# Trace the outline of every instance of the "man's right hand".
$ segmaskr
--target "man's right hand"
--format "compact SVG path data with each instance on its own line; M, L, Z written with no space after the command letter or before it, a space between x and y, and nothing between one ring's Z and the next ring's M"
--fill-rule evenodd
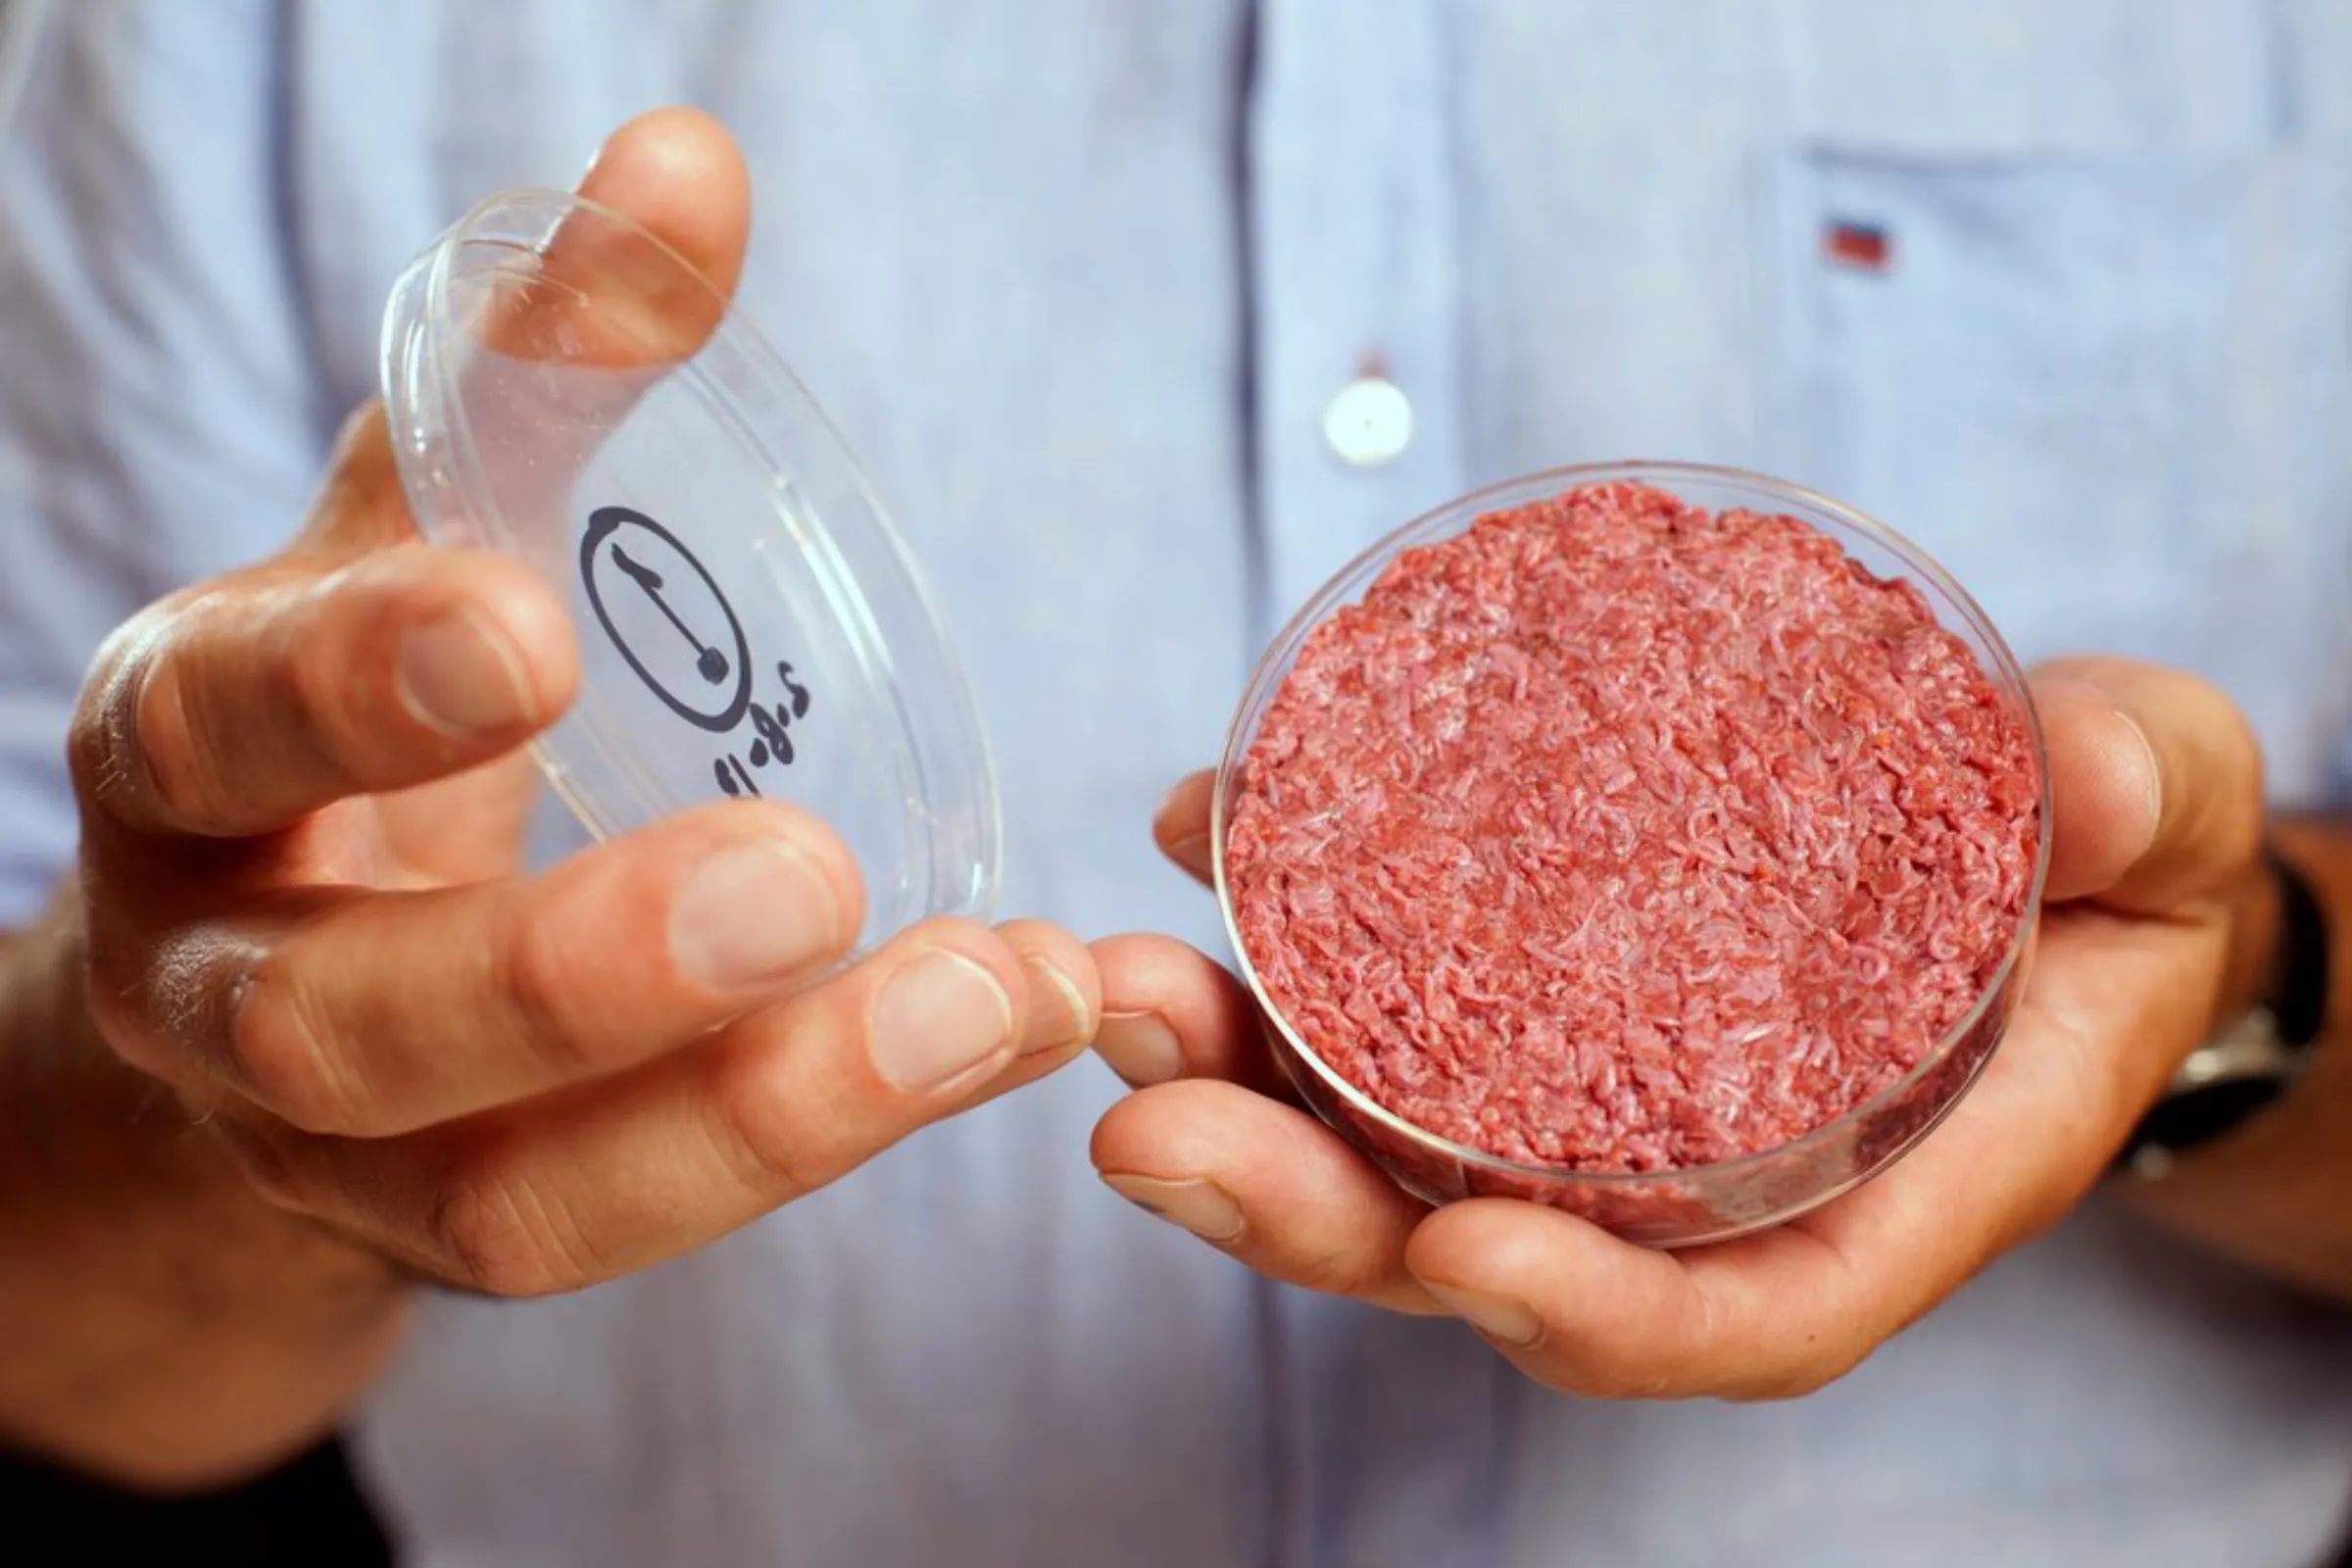
M1086 947L1051 925L930 921L813 985L855 943L862 897L853 858L824 824L774 801L716 802L525 878L516 865L531 773L517 748L564 710L579 675L570 628L554 594L518 563L417 544L404 506L382 416L372 407L352 421L304 535L284 556L172 596L120 630L95 662L70 746L82 813L80 928L93 1031L123 1062L174 1088L258 1196L417 1276L502 1297L567 1291L677 1256L838 1177L920 1126L1051 1071L1092 1038L1100 989ZM748 228L748 183L735 148L709 119L671 110L632 122L609 143L582 189L653 229L716 279L732 284Z

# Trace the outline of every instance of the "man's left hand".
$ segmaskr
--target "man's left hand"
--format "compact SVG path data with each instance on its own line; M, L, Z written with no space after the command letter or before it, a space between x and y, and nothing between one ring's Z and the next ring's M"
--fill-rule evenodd
M1255 1004L1223 967L1168 938L1117 936L1096 945L1106 999L1099 1051L1138 1090L1104 1115L1092 1141L1095 1164L1112 1188L1273 1278L1412 1313L1460 1315L1537 1382L1592 1396L1774 1397L1803 1394L1842 1375L2000 1254L2052 1225L2086 1194L2183 1058L2254 993L2276 916L2259 855L2263 818L2259 751L2229 700L2186 675L2112 660L2048 665L2034 682L2052 772L2052 855L2037 951L2017 1014L1984 1076L1940 1127L1881 1178L1790 1224L1722 1244L1669 1252L1629 1244L1579 1218L1532 1203L1487 1198L1427 1208L1296 1102L1264 1048ZM1161 846L1186 870L1207 879L1210 779L1198 774L1175 791L1155 827Z

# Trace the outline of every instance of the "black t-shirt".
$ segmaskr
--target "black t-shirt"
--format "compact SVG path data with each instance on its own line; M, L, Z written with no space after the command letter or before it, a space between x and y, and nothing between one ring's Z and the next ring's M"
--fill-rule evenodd
M244 1486L196 1495L158 1497L108 1485L40 1461L0 1451L0 1561L22 1568L60 1568L89 1564L154 1565L165 1568L388 1568L394 1559L388 1538L356 1483L340 1442L329 1442Z

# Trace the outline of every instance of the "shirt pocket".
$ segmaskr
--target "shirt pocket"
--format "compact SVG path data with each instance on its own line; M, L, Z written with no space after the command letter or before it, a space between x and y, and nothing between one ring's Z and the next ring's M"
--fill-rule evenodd
M2025 658L2077 647L2177 661L2215 525L2198 509L2243 274L2237 234L2260 154L2065 155L1984 158L1802 146L1760 161L1761 431L1767 466L1861 508L1925 547L1976 596Z

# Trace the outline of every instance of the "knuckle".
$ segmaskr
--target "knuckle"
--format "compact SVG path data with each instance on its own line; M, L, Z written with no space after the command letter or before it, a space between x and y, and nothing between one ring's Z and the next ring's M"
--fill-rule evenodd
M573 949L559 933L560 921L519 920L509 939L495 946L493 988L528 1047L543 1064L567 1080L594 1070L598 1055L577 1000L582 994Z
M1748 1403L1780 1402L1806 1397L1844 1378L1864 1360L1864 1352L1840 1349L1833 1351L1809 1351L1783 1365L1766 1369L1723 1391L1723 1396L1732 1402Z
M384 621L366 595L352 592L361 567L347 567L313 584L288 601L280 617L285 645L269 668L276 685L268 693L268 711L281 715L308 754L321 765L333 768L368 743L369 717L381 711L385 667L375 661L354 657L352 648L372 646ZM353 607L361 612L365 625L350 618Z
M540 1297L579 1289L593 1282L598 1273L575 1233L524 1185L502 1171L495 1162L481 1162L454 1171L435 1195L427 1221L427 1243L432 1254L458 1285L491 1296L514 1298Z
M2225 688L2210 680L2199 677L2204 696L2217 714L2217 725L2222 744L2233 762L2250 772L2259 768L2261 758L2261 743L2250 717Z
M1803 1369L1752 1382L1731 1396L1732 1403L1778 1403L1806 1397L1835 1380L1829 1373L1812 1369Z
M2176 671L2172 710L2183 734L2195 737L2191 747L2204 776L2188 780L2195 792L2186 807L2201 819L2197 825L2231 848L2250 848L2259 843L2263 765L2261 743L2246 713L2224 689L2202 676Z
M308 991L291 964L279 957L264 958L235 985L222 1069L249 1097L295 1127L311 1133L348 1135L366 1132L363 1099L331 1049L330 1038L316 1025Z
M215 1015L213 974L201 956L202 943L181 933L156 939L123 936L113 922L89 917L79 989L84 1011L100 1041L123 1063L150 1076L188 1090L201 1086L207 1076L201 1044Z
M147 1033L146 981L145 968L134 946L106 936L106 927L92 921L81 976L81 994L84 1009L100 1037L120 1054Z
M68 729L67 760L70 776L79 800L103 810L114 812L129 785L133 743L125 714L135 693L135 681L117 672L97 677L81 698Z
M766 1083L766 1075L740 1063L717 1074L709 1094L710 1114L719 1152L741 1186L770 1202L786 1200L821 1188L833 1178L829 1159L809 1143L808 1129L835 1119L808 1114L808 1106L787 1106ZM757 1065L757 1052L742 1059Z
M93 659L69 727L67 756L72 778L82 800L114 809L133 791L140 777L138 708L164 642L172 612L169 603L148 608L114 631Z
M143 782L159 814L172 821L201 826L217 817L221 801L220 780L202 748L186 689L175 664L161 661L142 669L122 701L122 718L116 756L121 760L113 781L118 798L135 792Z
M1348 1247L1334 1244L1299 1254L1283 1273L1295 1285L1316 1293L1352 1298L1368 1297L1385 1292L1393 1283L1380 1263Z
M323 1209L288 1140L220 1117L213 1123L214 1134L250 1189L261 1200L283 1212L316 1217Z
M1585 1397L1616 1401L1654 1401L1674 1397L1682 1386L1675 1371L1651 1362L1637 1362L1625 1357L1591 1361L1544 1381L1552 1387L1571 1391Z
M259 568L159 601L115 633L93 663L68 736L69 764L82 798L136 827L205 833L231 830L249 810L259 759L284 757L296 747L291 738L336 721L341 709L322 695L349 678L348 661L317 658L300 646L306 616L296 613L305 588L300 580L274 568Z
M274 737L254 727L282 711L287 690L302 662L287 656L282 635L283 587L246 580L233 588L219 584L177 609L169 636L139 661L134 693L126 701L129 732L124 742L126 781L151 793L156 808L148 813L172 826L208 833L232 827L244 814L255 783L253 761L275 753Z
M1867 1357L1869 1351L1856 1349L1843 1351L1801 1367L1790 1383L1788 1396L1800 1396L1815 1394L1842 1380L1856 1370Z

